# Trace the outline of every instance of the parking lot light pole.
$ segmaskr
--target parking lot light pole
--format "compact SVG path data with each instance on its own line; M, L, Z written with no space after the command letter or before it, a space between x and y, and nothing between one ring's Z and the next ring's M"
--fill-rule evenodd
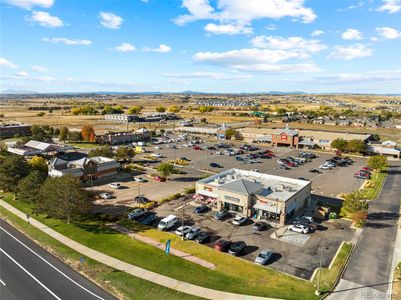
M279 220L277 220L278 210L278 199L276 199L276 213L275 217L276 221L275 228L275 236L277 239L277 229Z
M140 195L140 183L138 180L138 198Z
M321 277L322 267L323 253L324 247L325 246L321 245L321 252L319 268L319 275L317 284L317 288L315 292L315 293L317 296L321 294L320 287Z
M184 208L185 204L183 200L182 205L182 230L181 234L182 238L181 236L182 241L184 241L184 234L183 230L184 226Z

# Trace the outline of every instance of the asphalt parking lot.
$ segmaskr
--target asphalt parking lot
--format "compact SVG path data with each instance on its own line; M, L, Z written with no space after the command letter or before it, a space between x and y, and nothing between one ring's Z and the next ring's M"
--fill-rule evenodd
M244 254L239 257L250 261L254 261L258 253L263 249L269 249L273 251L273 256L267 266L286 273L309 280L312 275L314 270L319 267L320 261L320 253L323 248L323 257L322 266L328 267L342 241L351 241L354 235L354 230L350 228L350 222L342 220L338 220L326 221L320 224L318 230L312 233L308 234L308 240L301 246L294 246L294 244L272 238L275 229L271 228L257 233L253 233L252 228L253 221L249 220L242 226L231 225L232 217L222 221L218 221L214 219L214 212L210 211L202 215L198 215L193 212L195 206L189 205L184 208L184 221L185 225L198 226L204 230L212 234L211 242L206 246L213 247L216 241L222 238L234 241L244 241L247 245ZM161 219L169 214L173 214L181 218L182 212L180 201L171 201L160 206L155 209ZM302 235L297 233L291 232L290 235ZM176 227L181 226L180 222Z

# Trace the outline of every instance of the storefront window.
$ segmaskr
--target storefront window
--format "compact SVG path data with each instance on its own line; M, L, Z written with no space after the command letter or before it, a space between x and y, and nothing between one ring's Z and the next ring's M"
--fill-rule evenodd
M241 206L230 203L224 202L224 207L230 211L234 211L236 212L243 213L243 207Z

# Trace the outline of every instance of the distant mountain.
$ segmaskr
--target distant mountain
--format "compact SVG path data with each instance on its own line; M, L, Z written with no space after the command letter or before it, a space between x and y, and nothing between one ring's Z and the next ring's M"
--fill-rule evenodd
M0 92L0 94L38 94L38 92L34 91L24 90L20 90L6 89L8 90L4 90Z

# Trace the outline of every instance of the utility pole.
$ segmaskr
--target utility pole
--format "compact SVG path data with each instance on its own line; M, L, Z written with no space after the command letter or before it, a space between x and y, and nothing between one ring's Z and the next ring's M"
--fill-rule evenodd
M321 252L319 268L319 275L317 284L317 288L315 292L316 295L320 295L321 293L320 288L321 276L322 268L323 252L324 248L322 244L321 246Z
M277 221L278 211L278 197L276 200L276 214L275 216L276 220L275 233L275 237L277 237L277 230L279 219Z
M140 181L138 181L138 185L137 188L138 186L137 192L138 190L138 198L140 195Z
M184 234L183 230L184 226L184 210L185 204L183 200L182 207L182 230L181 234L182 236L182 241L184 241Z

